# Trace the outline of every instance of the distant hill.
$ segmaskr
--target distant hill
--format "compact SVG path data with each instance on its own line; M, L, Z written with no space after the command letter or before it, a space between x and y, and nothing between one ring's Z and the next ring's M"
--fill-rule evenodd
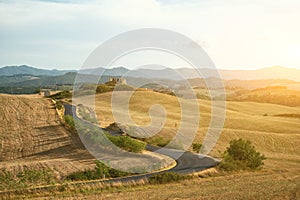
M56 85L73 85L75 81L77 74L76 72L69 72L67 73L62 75L54 76L40 76L24 75L18 74L20 75L6 76L0 76L0 86L9 86L22 87L20 86L33 87L47 86ZM83 82L89 82L93 83L98 81L98 76L91 75L89 74L84 74L86 75L81 75L82 80L77 80L78 83ZM107 79L109 78L104 77Z
M134 70L130 70L124 67L118 67L110 69L106 69L102 67L90 69L84 69L79 71L79 73L84 74L98 75L107 76L120 76L140 78L155 79L161 79L178 80L198 78L207 78L212 77L219 78L215 75L219 73L222 79L227 80L231 80L235 79L242 80L252 80L275 79L284 79L289 80L300 81L300 70L296 69L276 66L272 67L254 70L231 70L200 68L196 69L188 68L170 69L172 68L158 69L148 69L142 68ZM50 76L57 76L62 75L68 72L76 72L76 70L51 70L39 69L24 65L19 66L11 66L0 68L0 76L10 76L20 74L27 74L35 76L39 76L43 75Z
M300 70L291 68L287 68L275 66L276 67L272 67L254 70L225 70L221 69L217 70L215 69L201 68L195 69L189 68L185 68L173 69L169 68L161 69L143 69L130 70L123 67L108 69L101 68L89 69L81 70L80 73L87 74L98 74L120 76L133 77L153 79L162 79L177 80L199 78L212 78L210 77L218 78L217 74L220 74L220 77L225 80L230 80L234 79L243 80L252 80L275 79L284 79L296 81L300 81Z
M50 70L40 69L25 65L21 65L19 66L8 66L0 68L0 76L11 76L21 74L27 74L37 76L41 75L54 76L62 75L66 73L72 71L76 71L74 70L59 70L53 69L55 70Z
M207 82L209 82L213 88L215 83L221 80L214 75L217 72L212 69L201 69L197 70L189 68L172 69L168 68L160 69L151 69L143 68L134 70L130 70L124 67L120 67L109 69L102 68L86 69L78 71L73 70L49 70L39 69L24 65L20 66L12 66L0 68L0 93L15 93L15 91L20 92L33 93L37 88L44 87L52 87L56 85L73 85L76 79L78 83L102 83L108 81L109 77L114 76L124 76L126 79L128 84L135 87L149 87L149 83L155 83L164 87L177 88L187 84L186 78L193 87L205 87ZM255 70L220 70L218 71L223 79L224 86L228 88L238 88L253 89L277 85L286 86L290 89L295 90L300 90L300 70L280 67L272 67ZM77 76L77 72L81 74L81 76ZM215 87L219 87L217 83Z

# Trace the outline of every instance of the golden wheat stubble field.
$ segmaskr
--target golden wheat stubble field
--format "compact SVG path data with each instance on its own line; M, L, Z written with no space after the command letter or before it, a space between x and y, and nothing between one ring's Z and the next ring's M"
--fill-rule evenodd
M220 157L220 152L224 151L228 145L230 140L236 138L242 138L250 140L258 150L266 156L265 165L261 172L239 173L234 175L219 177L217 181L223 184L222 187L227 193L231 193L236 195L244 192L243 195L248 194L254 198L255 192L261 193L261 198L270 197L273 190L273 197L288 198L299 188L300 160L300 118L280 117L274 116L280 114L300 114L300 107L292 107L273 104L252 102L237 102L229 101L226 107L226 119L222 133L218 141L210 155L216 157ZM167 113L167 119L164 128L155 136L171 139L177 131L180 124L180 106L176 97L155 92L149 91L136 91L132 96L130 100L130 113L132 118L137 124L144 125L150 122L148 111L153 104L158 104L163 105ZM114 121L111 110L111 93L96 94L96 111L99 121L102 126L106 126ZM203 100L199 100L199 108L201 117L198 132L194 141L201 143L205 135L210 122L211 113L210 101ZM168 187L170 191L166 191L166 198L176 197L176 191L180 188L185 188L187 192L182 192L188 197L194 197L190 194L199 190L187 181L182 184ZM216 192L216 198L220 191L218 183L214 189L211 185L211 179L206 184L205 180L200 180L198 184L209 187L212 192ZM142 193L146 196L147 192L140 191L136 193ZM280 195L280 190L286 190ZM160 189L153 189L152 193ZM208 189L203 189L204 194ZM275 187L277 192L274 192Z
M0 149L0 170L5 169L17 173L27 169L33 169L38 170L45 169L49 169L53 170L58 180L73 172L94 168L96 159L83 147L78 136L65 127L59 117L51 100L37 95L10 95L0 94L0 101L1 106L0 111L0 120L1 118L0 133L1 144ZM135 168L147 166L156 163L158 167L164 168L175 165L174 160L166 156L150 152L144 152L136 159L133 155L121 158L117 156L112 152L108 151L100 155L111 158L110 162L117 165L122 159L127 160L128 166ZM156 166L155 170L158 170Z
M40 170L38 169L51 168L58 177L66 175L69 173L88 168L94 167L94 160L92 156L78 144L77 140L72 139L72 134L62 125L58 115L52 102L38 95L10 95L0 94L0 137L1 141L0 156L0 169L5 169L11 171L18 172L26 168Z

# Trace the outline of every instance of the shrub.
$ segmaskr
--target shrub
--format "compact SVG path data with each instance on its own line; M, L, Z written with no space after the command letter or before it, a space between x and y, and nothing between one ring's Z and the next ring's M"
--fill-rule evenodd
M92 144L90 145L94 145L97 146L102 145L102 147L106 147L105 145L108 145L107 147L109 147L109 145L104 143L105 139L105 138L109 139L113 144L125 150L130 152L139 153L143 151L146 147L146 143L132 138L128 136L115 136L108 133L102 130L98 127L92 124L86 124L83 126L81 121L77 119L76 123L78 131L79 131L87 143L88 142Z
M202 146L202 144L198 143L193 143L192 146L193 151L197 153L199 153L200 150Z
M146 143L129 137L130 136L114 136L107 134L108 139L114 144L119 147L125 150L130 152L139 153L143 151L146 147Z
M65 115L64 118L64 119L67 125L68 124L71 128L75 129L75 123L73 117L69 115Z
M103 163L99 161L95 161L96 166L95 167L93 170L87 170L75 172L71 174L66 177L67 180L77 181L82 180L93 180L107 178L114 178L129 175L129 173L120 171L109 167L107 166Z
M57 101L59 102L56 102L56 107L59 111L60 110L63 108L63 105L61 101Z
M256 151L255 148L249 140L237 139L233 139L235 140L230 141L230 145L222 155L223 159L219 165L219 168L227 171L244 170L253 170L260 169L264 163L263 164L263 160L266 158L261 153Z
M173 172L163 172L165 173L160 173L152 175L149 178L149 183L152 184L162 184L167 183L174 182L190 178L190 176L180 174Z
M103 93L112 91L113 89L108 86L104 84L99 84L96 89L96 93Z
M59 92L50 96L52 99L59 99L72 98L72 93L69 91L65 91L67 90L60 92Z

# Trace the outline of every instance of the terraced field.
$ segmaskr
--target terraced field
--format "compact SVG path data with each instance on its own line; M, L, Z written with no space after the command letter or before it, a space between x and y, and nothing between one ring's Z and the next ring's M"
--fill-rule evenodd
M90 168L94 165L93 158L81 146L68 130L62 125L59 117L51 101L36 95L26 95L14 96L1 94L0 97L0 134L1 145L0 152L0 169L6 169L12 171L19 171L25 168L39 169L46 168L52 168L57 176L62 176L75 171L86 168Z

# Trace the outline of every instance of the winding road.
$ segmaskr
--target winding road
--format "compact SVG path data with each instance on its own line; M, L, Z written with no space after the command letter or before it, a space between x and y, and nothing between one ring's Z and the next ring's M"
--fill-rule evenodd
M208 156L204 155L204 156L187 151L178 150L174 149L163 148L147 144L146 148L149 152L150 151L162 154L168 156L172 158L177 162L176 166L170 169L158 172L154 172L145 174L134 175L129 177L114 178L114 179L105 180L105 182L113 182L118 181L125 182L147 178L152 175L155 174L163 172L174 172L182 174L187 174L204 170L213 167L217 165L219 161L218 160ZM68 104L64 104L65 110L65 115L69 115L81 120L77 115L76 112L76 106ZM97 126L100 130L101 128ZM181 155L180 157L178 156Z

